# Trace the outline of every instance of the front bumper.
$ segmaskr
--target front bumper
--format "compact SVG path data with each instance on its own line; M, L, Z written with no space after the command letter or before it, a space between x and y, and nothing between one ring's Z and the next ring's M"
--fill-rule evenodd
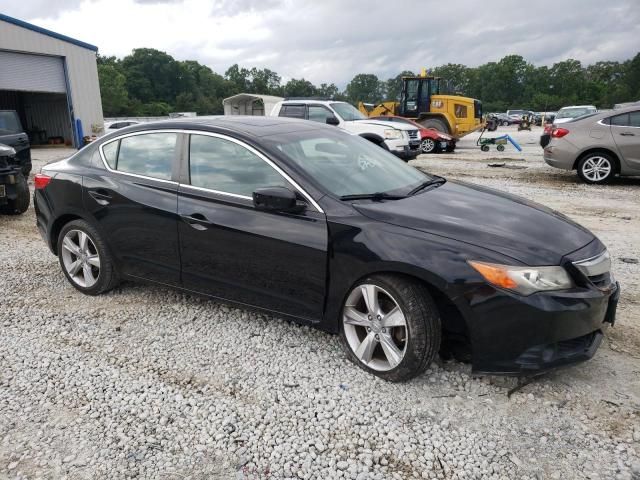
M403 146L391 151L394 154L400 158L405 159L412 159L416 157L420 152L420 143L417 143L417 145L407 145Z
M601 342L606 329L614 324L620 289L616 282L607 290L592 288L578 288L561 292L538 293L525 297L495 289L488 285L484 287L476 303L470 305L473 317L469 325L471 335L473 371L479 373L530 375L588 360L593 357Z

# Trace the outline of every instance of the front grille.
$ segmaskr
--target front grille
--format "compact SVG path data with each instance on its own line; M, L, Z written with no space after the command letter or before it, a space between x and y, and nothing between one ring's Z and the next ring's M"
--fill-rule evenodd
M573 265L596 287L604 290L610 288L614 281L610 271L611 267L610 255L606 249L605 251L594 257L573 262Z
M409 139L412 140L419 140L419 131L417 130L409 130L408 133Z

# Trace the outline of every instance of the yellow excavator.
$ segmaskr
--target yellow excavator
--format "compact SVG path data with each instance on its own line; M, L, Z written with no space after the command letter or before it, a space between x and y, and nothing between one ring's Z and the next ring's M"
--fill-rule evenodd
M388 101L376 105L359 102L358 107L361 112L368 117L391 116L398 116L407 118L415 121L426 128L434 128L439 131L459 138L482 127L482 105L480 101L472 98L440 93L445 90L445 82L442 78L428 75L424 67L419 76L402 77L402 89L400 102Z

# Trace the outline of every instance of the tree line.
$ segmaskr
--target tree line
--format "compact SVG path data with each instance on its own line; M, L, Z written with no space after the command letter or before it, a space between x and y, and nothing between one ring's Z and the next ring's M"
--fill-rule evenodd
M162 116L179 111L194 111L201 115L223 113L222 99L240 92L275 95L285 97L327 97L349 101L355 104L360 101L376 103L386 100L398 100L400 93L402 76L413 75L411 71L400 72L397 76L384 80L373 74L356 74L343 91L333 83L314 84L303 78L284 81L277 73L269 69L245 68L235 64L221 75L196 61L179 61L164 52L147 48L141 48L122 58L98 56L98 70L104 115L108 117L117 116ZM491 62L475 67L449 63L433 68L430 73L447 79L447 90L482 100L485 112L504 111L509 108L526 108L536 111L552 111L567 105L593 104L600 108L610 108L616 103L640 100L640 52L631 59L624 61L602 61L586 66L577 60L569 59L550 66L535 66L518 55L509 55L496 62Z

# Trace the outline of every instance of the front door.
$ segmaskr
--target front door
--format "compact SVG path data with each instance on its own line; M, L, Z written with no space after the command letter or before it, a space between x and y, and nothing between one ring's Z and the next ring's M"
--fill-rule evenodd
M617 147L624 161L630 169L640 171L640 110L615 116L610 118L611 132Z
M178 195L179 229L183 286L191 290L229 300L315 321L321 320L324 306L327 260L327 241L328 235L325 215L309 204L303 213L296 214L260 211L253 207L252 194L257 188L272 186L284 186L300 193L278 169L256 150L232 138L215 134L191 134L189 141L188 181L180 185Z
M177 189L179 184L173 178L177 171L177 158L179 133L164 132L129 135L102 145L102 154L108 169L95 169L83 177L83 200L86 208L97 221L101 230L108 233L109 245L117 261L120 273L170 285L180 285L180 263L178 245Z

